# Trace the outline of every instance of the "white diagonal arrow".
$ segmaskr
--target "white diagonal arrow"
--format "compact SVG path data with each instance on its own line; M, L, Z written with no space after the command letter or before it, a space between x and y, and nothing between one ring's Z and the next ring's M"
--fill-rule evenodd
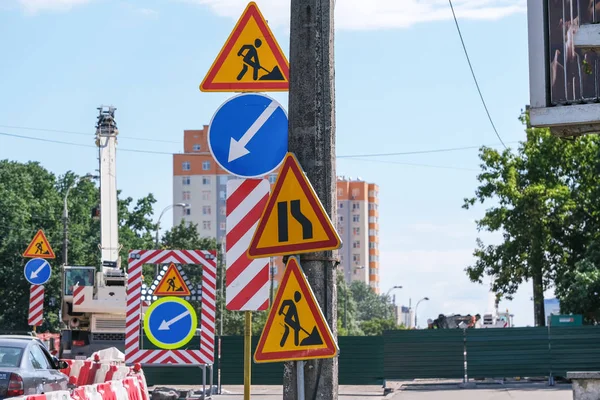
M231 137L228 161L229 163L249 153L246 146L264 124L279 107L279 105L273 101L266 108L258 118L238 141Z
M31 279L36 279L41 272L43 270L47 263L47 261L44 261L36 270L31 273L30 278Z
M168 321L164 320L161 324L158 329L161 330L170 330L170 326L181 319L190 314L189 310L186 310L186 311L179 315Z

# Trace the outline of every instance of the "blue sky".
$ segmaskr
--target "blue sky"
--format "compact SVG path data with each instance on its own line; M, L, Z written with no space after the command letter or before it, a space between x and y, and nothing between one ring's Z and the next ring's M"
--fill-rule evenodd
M162 152L181 152L183 131L207 125L218 106L233 94L201 93L197 88L247 3L243 0L1 0L0 9L0 126L0 132L43 138L92 146L97 105L116 105L119 128L118 187L134 199L151 192L158 198L157 212L172 202L172 156L131 152L126 149ZM478 97L446 0L338 0L336 12L336 100L338 156L412 151L499 144ZM468 212L460 208L464 198L473 195L478 167L477 149L400 156L339 158L336 173L380 184L381 291L397 284L405 287L396 293L398 303L407 304L427 295L432 299L419 305L419 321L443 313L484 313L487 306L487 287L470 283L463 270L470 264L477 234L474 222L485 211L483 207ZM525 136L518 117L529 100L525 0L454 0L463 33L480 85L499 133L510 147ZM0 136L0 159L35 160L59 175L70 169L82 175L97 168L96 149ZM289 54L289 0L257 0L285 54ZM501 303L514 313L517 325L532 324L531 288L526 283L513 302ZM22 129L26 127L89 133L85 135ZM286 106L286 94L270 94Z

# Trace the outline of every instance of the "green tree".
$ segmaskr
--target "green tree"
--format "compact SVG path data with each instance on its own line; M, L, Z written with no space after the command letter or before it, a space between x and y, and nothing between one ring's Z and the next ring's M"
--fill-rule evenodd
M394 320L388 319L375 318L365 321L361 321L360 325L363 332L368 336L381 336L384 330L397 330L402 328L393 321Z
M525 112L520 118L526 127L526 141L522 142L516 151L506 150L501 152L484 146L480 153L482 171L478 176L479 184L474 197L466 199L462 208L471 209L477 202L490 204L483 218L477 221L478 231L501 232L503 241L497 245L486 245L478 238L475 253L476 262L465 270L472 281L481 283L485 275L493 277L493 290L500 295L510 299L524 281L531 279L533 286L535 323L540 326L545 326L543 292L553 285L557 277L562 276L581 259L590 235L590 227L598 225L589 219L590 211L598 208L592 194L598 184L597 174L591 173L597 165L594 155L598 152L597 138L590 136L571 141L565 141L554 136L546 129L534 129L529 124L528 116Z

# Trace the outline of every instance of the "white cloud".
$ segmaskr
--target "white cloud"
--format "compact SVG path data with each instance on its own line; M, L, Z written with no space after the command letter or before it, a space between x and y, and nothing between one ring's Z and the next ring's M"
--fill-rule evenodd
M146 8L138 8L134 10L143 16L147 17L152 18L158 17L159 14L158 11L152 9Z
M335 12L335 24L337 29L352 30L366 30L386 28L405 28L421 22L447 20L452 17L450 8L447 0L337 0ZM454 0L454 7L458 18L484 20L494 20L518 13L526 12L525 0ZM290 2L278 0L262 0L259 5L263 14L271 26L288 26L290 17ZM247 0L183 0L189 2L209 6L217 15L237 19L247 4Z
M43 11L55 10L58 11L69 11L72 7L84 4L89 2L92 0L18 0L19 3L24 9L27 13L34 14Z

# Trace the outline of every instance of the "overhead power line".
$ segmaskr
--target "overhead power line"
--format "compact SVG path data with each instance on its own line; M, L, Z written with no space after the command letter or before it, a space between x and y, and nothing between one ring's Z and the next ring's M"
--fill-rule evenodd
M434 149L410 151L403 152L387 153L356 154L350 155L342 155L336 156L336 158L355 159L360 158L411 155L434 153L449 152L464 150L469 150L478 149L483 146L490 147L496 146L496 144L492 145L468 146L450 148ZM4 132L0 132L0 135L22 139L39 141L58 144L69 145L88 148L97 148L96 146L72 142L63 141L52 139L34 137L11 133ZM146 150L125 148L119 147L119 151L166 155L172 155L177 153L161 151ZM197 154L191 153L188 155L201 155ZM517 141L507 143L519 143Z
M452 0L448 0L452 13L454 20L460 39L469 67L474 81L482 103L490 123L496 135L506 150L508 148L504 143L494 123L489 111L478 82L466 47L460 28L454 9L452 2Z
M1 128L17 129L22 130L28 130L61 133L75 135L84 135L89 137L94 135L92 133L63 130L52 129L38 128L18 126L6 125L0 125ZM168 143L172 143L179 144L179 141L166 140L146 138L135 137L127 136L120 136L120 138L130 140L135 140L153 142Z

